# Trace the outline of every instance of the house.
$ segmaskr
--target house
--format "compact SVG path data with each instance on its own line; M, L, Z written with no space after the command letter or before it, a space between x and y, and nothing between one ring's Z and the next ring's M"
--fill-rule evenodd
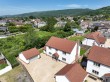
M80 57L80 47L78 43L76 42L75 42L65 39L55 37L51 37L47 43L46 42L45 49L45 53L49 56L50 56L55 59L66 63L70 64L76 60L76 59Z
M15 21L14 24L18 27L23 26L25 24L21 21Z
M89 26L89 21L82 21L80 25L80 26L83 30L87 30L87 29Z
M75 35L80 35L78 36L83 35L84 35L84 31L82 30L80 30L76 28L77 29L73 29L73 30L75 33Z
M56 82L85 82L85 78L87 77L87 72L79 65L81 64L75 63L73 64L69 64L67 65L63 68L57 73L55 74L55 78Z
M83 45L91 46L96 45L97 46L104 47L104 46L106 39L100 32L93 32L91 33L86 35L84 40L82 42Z
M39 28L47 25L45 21L43 21L40 19L35 19L31 21L35 24L33 25L36 26Z
M0 26L0 31L8 32L6 31L8 31L8 27L2 26Z
M1 26L5 26L7 21L3 20L0 20L0 24Z
M65 27L65 26L67 22L63 21L59 21L53 26L56 27Z
M75 34L78 36L80 36L84 35L84 31L77 31Z
M19 58L26 63L30 63L30 62L39 58L40 58L40 54L38 50L35 48L33 48L22 52L19 54Z
M90 50L88 55L87 66L86 71L91 74L100 78L105 78L109 76L109 80L109 81L105 81L108 82L110 82L110 77L109 74L110 76L110 49L105 48L96 46L93 46Z

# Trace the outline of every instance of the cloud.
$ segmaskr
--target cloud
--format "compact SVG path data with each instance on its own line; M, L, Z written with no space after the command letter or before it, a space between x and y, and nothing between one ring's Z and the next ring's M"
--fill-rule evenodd
M68 4L70 5L66 5L66 7L73 8L81 8L81 5L75 4Z
M4 8L0 7L0 13L1 11L0 15L9 15L20 14L29 12L33 12L37 10L38 9L33 8L30 6L26 6L18 7L12 6L8 6L6 7L2 7Z
M84 8L88 7L88 5L84 5L74 4L69 4L67 5L57 5L60 7L73 8Z

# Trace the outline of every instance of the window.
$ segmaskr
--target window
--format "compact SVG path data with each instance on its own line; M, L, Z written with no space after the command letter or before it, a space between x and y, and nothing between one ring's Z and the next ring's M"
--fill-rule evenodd
M66 61L66 58L62 58L63 61Z
M53 53L49 52L50 55Z
M99 72L94 70L92 70L92 74L93 73L97 75L99 74Z
M66 55L66 52L61 52L65 55Z
M98 67L100 67L100 64L95 62L94 61L94 65Z

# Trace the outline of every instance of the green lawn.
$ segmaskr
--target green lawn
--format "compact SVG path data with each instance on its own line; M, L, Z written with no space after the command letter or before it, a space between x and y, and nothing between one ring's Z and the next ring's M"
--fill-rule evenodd
M75 36L70 38L69 39L69 40L74 41L78 41L78 40L82 41L84 38L84 36Z
M44 31L37 31L37 33L36 33L38 37L42 37L40 38L47 36L53 35L53 33Z
M0 70L6 67L8 65L6 64L0 64Z
M4 39L0 39L0 51L2 52L12 65L14 67L15 67L20 64L16 61L16 58L19 54L20 52L24 51L27 44L28 42L28 45L31 44L29 48L33 48L33 44L34 46L35 47L39 49L43 47L43 45L44 47L46 43L51 36L61 37L62 38L66 37L70 35L70 33L61 31L57 31L52 33L51 32L41 31L36 31L35 34L37 37L33 39L35 40L37 41L34 43L33 40L32 38L28 37L31 38L26 40L25 37L26 37L25 34L20 35L12 36L9 37ZM39 51L42 52L42 50ZM33 43L31 43L32 41Z
M81 48L80 53L81 56L85 54L84 53L87 51L85 49Z

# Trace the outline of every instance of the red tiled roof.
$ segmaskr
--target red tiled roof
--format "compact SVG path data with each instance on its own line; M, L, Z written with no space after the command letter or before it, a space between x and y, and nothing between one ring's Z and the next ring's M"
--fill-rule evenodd
M104 44L106 40L106 38L102 36L103 35L99 32L93 32L91 33L86 35L85 37L91 39L95 40L97 43Z
M47 43L46 42L46 46L48 46L62 51L69 53L71 53L71 52L74 47L76 43L77 42L75 42L65 39L55 37L51 37Z
M87 73L80 65L81 64L76 63L74 64L69 64L67 65L57 73L55 74L58 75L65 75L67 79L71 82L83 82L84 78L86 77Z
M103 76L107 77L110 77L110 73L108 73Z
M27 50L22 52L22 53L26 59L30 59L40 54L38 50L35 48L34 48Z
M110 66L110 49L100 47L96 46L93 46L89 52L88 57L88 59L96 62L99 63L109 66Z

